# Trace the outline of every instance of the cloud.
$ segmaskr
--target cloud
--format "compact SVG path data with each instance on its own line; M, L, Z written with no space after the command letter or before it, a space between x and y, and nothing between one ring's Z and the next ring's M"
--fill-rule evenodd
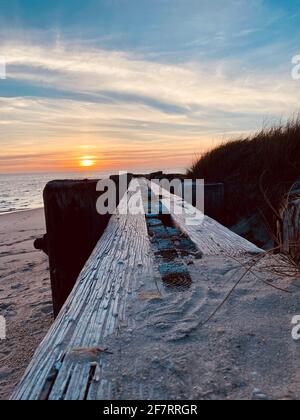
M10 43L0 47L0 55L6 56L8 71L8 78L33 84L37 86L46 86L75 93L87 94L95 98L103 96L108 92L120 96L130 95L147 100L160 101L166 104L183 107L188 111L193 106L212 108L217 107L233 111L254 112L265 112L269 113L281 111L283 102L291 108L295 106L300 96L295 94L295 90L289 74L283 75L254 74L248 75L246 69L236 68L232 78L232 68L226 69L226 61L214 61L203 64L190 62L179 65L173 65L142 59L138 59L132 54L98 49L84 50L66 49L62 46L53 48L39 46L14 44Z
M209 146L212 140L234 135L238 132L253 130L265 118L287 116L299 109L300 89L295 88L295 82L290 79L290 74L254 72L248 74L238 61L211 60L204 62L189 62L174 64L159 62L127 52L90 48L82 49L68 43L67 47L61 42L56 46L39 45L14 41L3 43L0 47L0 55L6 56L8 83L17 84L20 90L29 86L31 93L23 96L10 94L0 97L1 156L10 155L35 147L45 156L49 150L56 149L69 153L80 148L82 144L89 144L110 161L149 161L151 153L153 157L171 158L183 164L192 159L193 154ZM115 153L115 149L121 150L121 154Z

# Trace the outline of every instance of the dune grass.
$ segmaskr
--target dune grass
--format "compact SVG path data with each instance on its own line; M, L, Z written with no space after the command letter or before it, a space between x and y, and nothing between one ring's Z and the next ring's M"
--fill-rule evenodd
M203 155L200 159L196 161L188 172L189 177L205 179L206 182L224 182L227 193L226 206L225 210L228 215L228 224L234 224L241 218L250 216L256 211L260 212L269 225L269 229L273 229L276 223L274 219L279 218L279 207L293 184L300 180L300 116L284 124L262 130L249 137L228 141Z

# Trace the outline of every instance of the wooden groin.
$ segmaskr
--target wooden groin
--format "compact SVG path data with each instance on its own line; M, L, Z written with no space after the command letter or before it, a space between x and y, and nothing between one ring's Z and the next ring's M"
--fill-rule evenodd
M47 232L45 236L34 243L36 247L45 251L49 257L49 262L52 292L54 315L56 317L73 288L78 276L108 224L111 215L98 215L95 203L102 193L96 189L99 179L94 180L65 180L48 182L44 190L45 215ZM117 206L119 202L119 191L120 175L111 177L116 185L116 195L115 200ZM126 182L130 182L132 175L126 174Z
M199 278L197 262L206 257L237 257L262 253L259 248L230 231L177 196L161 190L144 178L133 178L126 196L122 198L116 211L110 218L101 236L49 332L35 354L23 378L12 396L12 400L67 400L136 399L140 398L167 399L172 397L172 384L181 378L170 375L177 350L170 352L167 362L164 358L165 351L173 347L174 340L180 340L184 330L192 332L196 328L195 319L199 322L198 315L197 299L191 300L191 294L196 293L203 279ZM176 321L176 330L167 332L166 314L176 316L170 324ZM46 209L47 219L58 216L59 210L58 206ZM149 211L148 196L154 196L157 203L157 212ZM132 215L133 206L137 205L137 193L140 204L146 212ZM158 374L148 378L157 365ZM46 196L55 188L55 184L49 186ZM177 214L175 208L182 208L182 214ZM192 381L184 387L195 387ZM64 220L57 220L63 229ZM142 335L144 342L139 341Z
M95 203L101 194L96 187L99 180L63 180L50 182L45 186L44 195L45 213L47 232L43 238L38 238L35 242L35 246L48 254L49 260L54 316L57 316L73 288L80 273L108 224L110 218L109 214L100 216L97 212ZM224 184L206 184L204 197L205 213L218 221L222 222L222 210L224 199ZM116 194L115 201L117 206L120 198L119 186L120 182L120 174L109 177L116 183ZM171 180L175 178L175 174L165 175L161 172L149 174L148 179L159 179L165 177ZM132 174L126 174L126 186L130 182L133 176Z

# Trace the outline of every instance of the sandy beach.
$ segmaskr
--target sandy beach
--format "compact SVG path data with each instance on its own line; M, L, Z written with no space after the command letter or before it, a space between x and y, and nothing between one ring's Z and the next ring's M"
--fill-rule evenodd
M34 250L33 243L35 238L45 233L44 209L33 210L10 214L0 216L0 315L6 317L7 329L7 339L0 342L0 400L8 399L14 387L23 374L35 350L46 334L53 320L50 281L47 256L41 252Z

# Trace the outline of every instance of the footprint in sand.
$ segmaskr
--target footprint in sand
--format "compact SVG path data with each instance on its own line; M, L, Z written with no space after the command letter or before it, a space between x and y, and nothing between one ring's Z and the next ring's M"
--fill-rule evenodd
M11 308L12 304L8 303L3 303L1 304L0 305L0 311L4 311L2 312L9 310Z
M14 309L14 307L12 303L3 303L1 304L0 305L0 313L1 313L7 317L11 317L16 315L17 313Z
M8 378L13 374L14 370L7 367L2 367L4 368L0 368L0 381L2 381Z
M51 305L52 306L47 306L43 308L41 308L40 312L41 312L46 315L49 315L53 313L53 306Z
M36 264L32 263L30 263L21 271L24 273L28 272L32 272L34 267L35 267Z
M11 288L13 290L17 290L23 287L23 285L19 283L20 284L12 285Z

